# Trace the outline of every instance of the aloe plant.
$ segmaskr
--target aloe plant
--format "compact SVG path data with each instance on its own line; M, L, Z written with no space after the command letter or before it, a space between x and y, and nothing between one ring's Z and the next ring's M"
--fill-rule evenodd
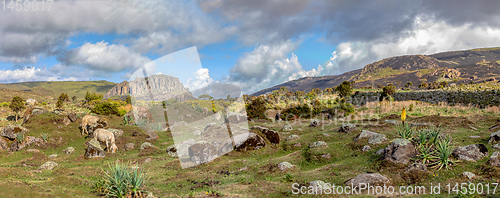
M435 162L431 165L436 165L436 167L439 170L443 168L448 169L452 167L450 166L456 162L456 161L449 158L452 154L453 150L453 146L451 144L451 140L448 138L443 138L438 141L436 146L437 156L438 161Z
M401 138L406 139L411 139L413 135L414 131L410 126L411 125L405 124L398 124L397 126L396 124L396 129L397 133Z

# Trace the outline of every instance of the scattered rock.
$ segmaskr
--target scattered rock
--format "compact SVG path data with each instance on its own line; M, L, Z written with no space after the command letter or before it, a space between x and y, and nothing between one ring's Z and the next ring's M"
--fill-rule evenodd
M233 137L235 145L236 150L241 151L253 150L257 150L266 146L266 143L263 138L258 135L254 133L248 132L250 133L245 133L234 136Z
M63 150L66 154L70 154L76 150L72 147L68 147L64 150Z
M36 108L36 107L32 110L31 114L34 115L40 115L47 112L48 111L41 109L43 108Z
M472 161L474 162L481 159L486 156L488 156L488 151L487 147L483 144L472 144L474 145L469 145L455 148L453 152L453 156L458 159L461 160L468 161Z
M51 158L57 158L57 154L52 154L47 157Z
M323 194L321 193L325 191L324 190L331 188L331 186L326 185L326 183L320 180L316 180L309 183L309 189L313 190L314 194Z
M500 143L498 143L492 146L493 149L496 149L500 150Z
M477 176L473 173L471 172L463 172L462 175L466 177L470 180L471 180L475 177Z
M70 124L71 122L69 118L68 117L64 117L62 123L66 126Z
M385 120L383 121L389 124L396 125L400 124L399 123L399 122L395 120Z
M500 167L500 152L496 151L491 155L491 156L487 163L491 165L492 166Z
M38 152L36 153L40 152L38 149L28 149L25 151L30 152Z
M282 162L277 165L279 170L281 171L285 171L290 169L296 166L294 166L294 165L288 162Z
M109 129L105 129L113 133L114 137L117 138L123 136L124 132L122 129L108 128Z
M278 132L264 128L261 132L271 143L277 145L275 144L279 144L280 140L280 138Z
M124 150L126 151L133 150L135 148L135 144L133 143L128 143L124 145Z
M9 149L8 144L8 143L4 138L0 137L0 150L5 150Z
M2 136L7 138L10 140L15 140L16 138L17 133L21 133L25 134L25 133L29 132L29 130L21 126L17 125L10 125L8 126L3 128L3 129L0 134L0 136Z
M311 121L309 126L312 127L318 127L320 124L321 123L317 120L313 120Z
M427 169L427 166L424 164L418 163L414 163L410 165L405 169L405 171L406 173L412 171L412 170L425 171L426 173Z
M478 129L472 126L470 126L471 129L475 131L479 130Z
M297 143L292 146L296 147L301 147L302 146L301 143Z
M176 146L174 145L172 145L166 148L166 152L171 156L174 157L178 157L177 152Z
M191 159L196 165L208 163L218 157L218 153L215 147L211 144L205 142L201 142L190 146L188 149L189 156Z
M34 144L38 146L44 145L42 139L33 137L31 136L26 136L22 142L14 141L11 145L10 150L13 151L18 151L26 147L30 146Z
M482 137L478 136L469 136L469 138L471 138L478 139Z
M34 99L27 99L26 102L26 106L34 106L38 104L38 102Z
M301 137L297 135L291 135L287 137L286 140L286 141L290 141L295 139L299 139Z
M495 143L498 141L500 141L500 130L496 132L490 134L490 138L488 143L490 144Z
M248 166L246 166L244 167L239 169L239 171L247 171L248 170Z
M131 135L134 137L141 135L140 134L140 132L138 131L133 131Z
M362 152L364 152L372 150L372 149L369 145L365 145L362 149Z
M193 132L193 135L198 136L202 134L203 133L199 130L197 130Z
M146 158L144 161L144 163L148 163L152 162L152 158L148 157L150 158Z
M38 170L52 170L57 166L59 165L57 163L52 161L49 161L45 163L38 168Z
M293 130L293 127L289 124L287 124L283 126L282 131L289 131Z
M331 159L331 154L329 153L324 153L326 154L322 154L321 157L322 158L327 159Z
M325 142L323 141L317 141L312 143L309 145L309 148L326 147L329 145Z
M69 113L68 116L69 120L72 122L76 122L78 117L76 113L72 112L73 113Z
M377 134L369 138L368 143L373 145L377 144L381 144L386 141L388 140L384 134Z
M324 136L329 137L330 137L330 135L326 133L322 133Z
M141 144L140 149L141 150L152 148L156 147L155 146L148 142L143 142L145 143Z
M87 148L86 147L86 152L84 155L84 157L88 159L90 158L105 157L106 155L104 149L103 149L98 141L94 139L90 139L90 140L86 142Z
M388 160L394 162L394 163L407 164L411 161L410 160L416 157L416 149L414 145L408 140L399 138L400 139L396 139L389 145L384 149L384 160Z
M384 154L384 150L386 149L380 149L374 154L383 155Z
M343 123L339 129L339 132L350 133L355 131L359 131L358 130L355 124L347 123L344 124Z
M366 173L357 176L349 180L345 183L348 186L358 186L361 184L363 184L373 186L382 186L385 184L389 184L390 180L386 177L378 173Z
M149 136L145 138L147 141L150 141L158 139L160 137L153 131L149 131L145 133Z
M364 138L369 138L373 136L379 134L377 133L366 130L362 130L360 134L356 137L355 141L358 141Z

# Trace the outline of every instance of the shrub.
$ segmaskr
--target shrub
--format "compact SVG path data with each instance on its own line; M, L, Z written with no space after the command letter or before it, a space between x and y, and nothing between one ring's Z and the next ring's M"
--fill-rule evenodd
M91 111L93 113L103 115L116 115L120 116L117 106L111 102L107 101L103 101L105 102L101 102L97 103Z
M265 111L267 110L266 106L266 102L262 97L258 97L252 100L251 100L247 107L247 114L249 119L267 119L267 117L265 115Z
M351 94L353 85L354 85L354 82L344 81L338 86L334 89L339 95L339 96L343 98L349 96Z
M87 102L95 100L102 100L103 96L103 95L98 94L94 93L90 94L87 90L86 96L85 94L85 99Z
M379 99L380 101L384 101L382 100L392 97L396 91L396 89L394 85L393 84L389 84L383 88L382 93Z
M138 189L145 183L146 179L146 173L141 168L135 167L130 167L124 164L117 162L114 167L109 165L109 169L106 171L103 170L103 178L96 183L96 191L104 192L107 196L114 197L136 197L143 193Z
M46 102L42 102L42 105L45 106L48 104Z
M396 124L396 129L397 133L401 138L406 139L411 139L414 132L412 128L411 128L409 124L398 124L397 126Z
M16 113L15 117L16 117L15 121L17 122L18 118L18 113L26 108L24 104L24 100L20 97L18 96L14 96L9 106L10 109Z
M353 113L354 113L355 109L354 111L354 105L353 105L350 103L343 103L340 105L340 109L346 114L343 115L347 116Z
M415 105L411 104L410 103L408 111L413 111L414 107L414 106Z
M282 110L281 115L281 119L284 120L288 119L289 114L290 115L294 115L299 116L302 118L310 118L320 113L322 109L318 108L311 108L311 106L307 104L302 104L304 105L296 105Z
M422 82L418 87L423 89L428 87L428 84L426 82Z

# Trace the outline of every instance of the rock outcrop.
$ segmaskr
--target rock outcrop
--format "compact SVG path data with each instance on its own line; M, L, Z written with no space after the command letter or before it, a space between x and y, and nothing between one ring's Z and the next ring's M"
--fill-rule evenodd
M469 145L455 148L453 152L453 156L458 159L461 160L468 161L472 161L474 162L483 158L488 155L488 151L487 147L483 144L472 144L474 145Z
M384 149L384 157L383 155L384 160L388 160L395 163L405 164L409 163L411 159L415 158L417 153L415 147L412 142L406 139L396 139L389 145Z

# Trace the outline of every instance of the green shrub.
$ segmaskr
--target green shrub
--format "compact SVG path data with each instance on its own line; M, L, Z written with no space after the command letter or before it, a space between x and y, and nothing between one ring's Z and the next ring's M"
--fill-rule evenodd
M42 102L42 105L45 106L48 104L46 102Z
M106 196L113 197L135 197L141 194L140 187L145 183L146 179L146 173L141 168L135 167L130 167L124 164L117 163L113 166L109 166L109 169L106 171L103 170L103 178L97 182L95 187L96 191L102 192L106 194Z
M350 96L351 94L354 83L355 82L344 81L338 86L334 89L339 95L339 96L343 98L346 97Z
M246 109L247 113L249 119L267 119L265 112L267 110L266 106L266 102L262 97L258 97L252 100L251 100Z
M294 115L301 118L311 118L320 113L321 111L321 109L312 107L311 109L311 106L307 104L302 104L304 105L297 105L284 109L281 113L281 119L283 120L287 120L289 115Z
M111 102L107 101L105 101L97 103L91 111L93 113L103 115L116 115L120 116L117 106Z
M46 142L48 141L48 136L49 138L48 134L44 133L40 135L42 136L41 137L45 143Z
M24 133L19 132L15 134L17 135L16 136L15 140L19 143L23 142L24 138Z
M350 103L342 103L340 107L340 108L344 113L345 116L347 116L353 113L354 113L355 109L354 110L354 105L353 105Z
M398 135L402 138L405 139L411 139L414 133L414 130L409 126L411 125L404 123L406 124L399 124L395 126Z

